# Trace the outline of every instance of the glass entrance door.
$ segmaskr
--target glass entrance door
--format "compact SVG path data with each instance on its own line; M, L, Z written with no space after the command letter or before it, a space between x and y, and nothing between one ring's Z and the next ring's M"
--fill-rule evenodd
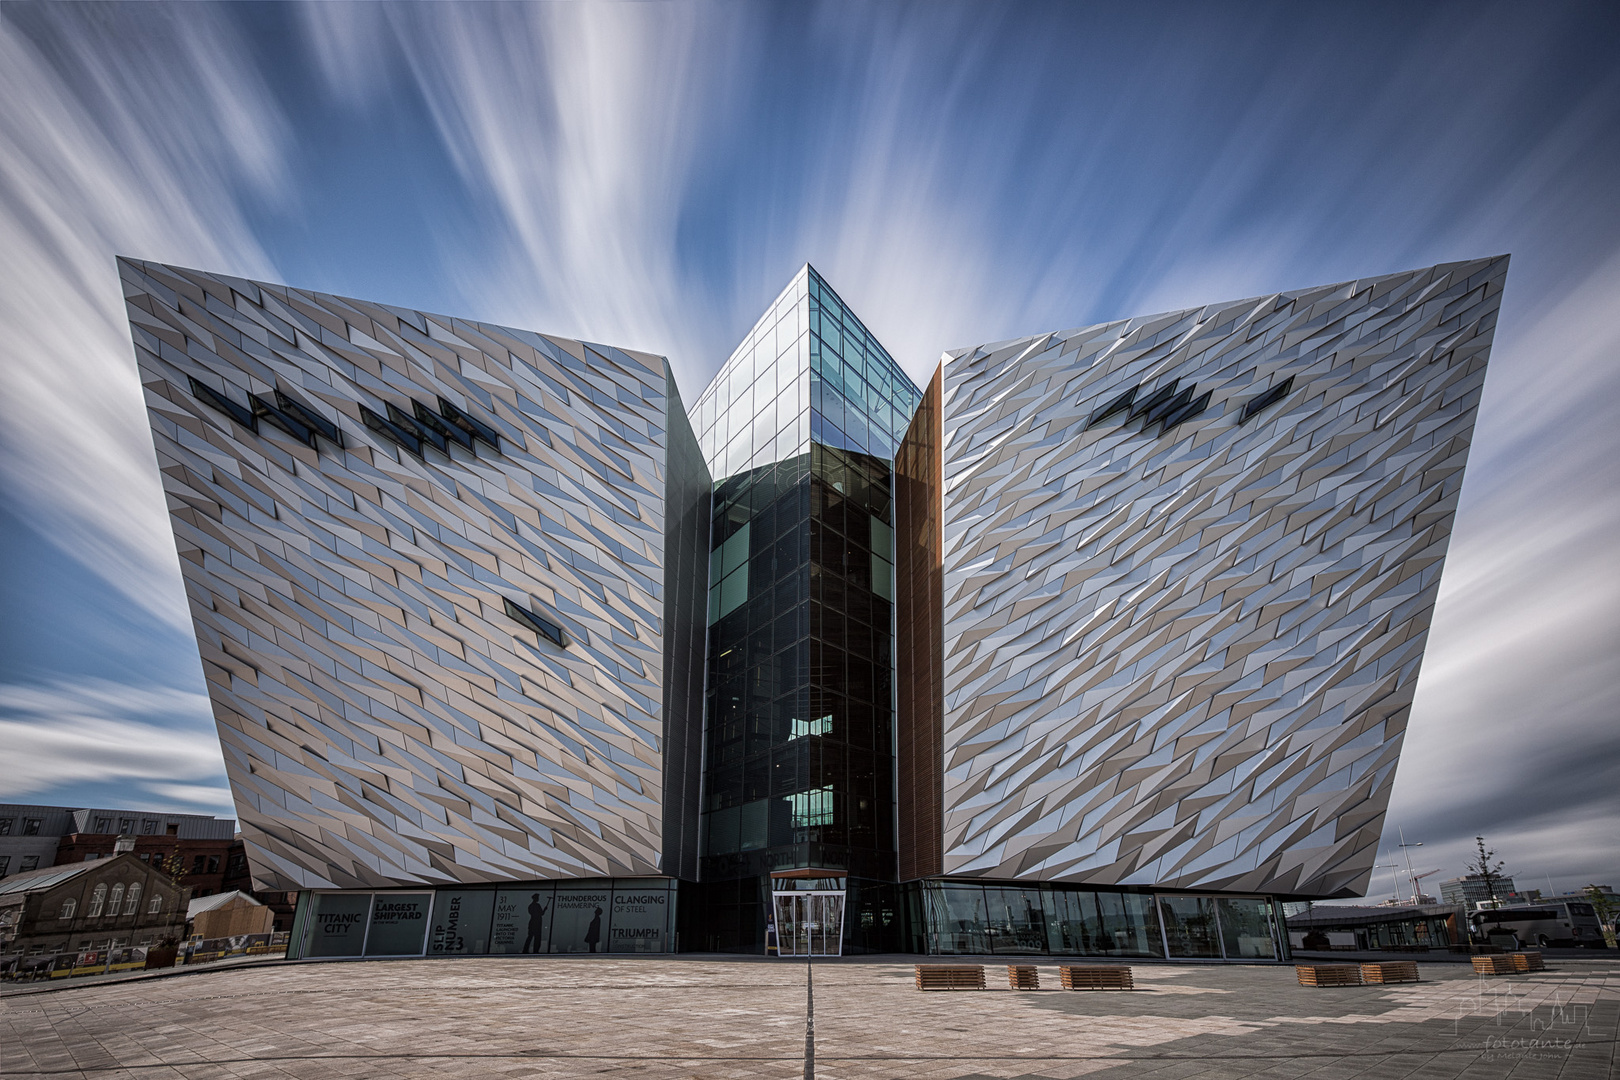
M782 956L841 956L842 928L845 895L843 891L813 892L773 892L774 919L777 933L778 954Z

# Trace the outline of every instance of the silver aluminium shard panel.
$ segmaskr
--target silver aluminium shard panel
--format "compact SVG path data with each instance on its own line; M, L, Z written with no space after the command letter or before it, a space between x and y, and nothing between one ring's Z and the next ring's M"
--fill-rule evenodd
M944 366L944 873L955 875L1132 884L1323 897L1361 895L1370 875L1440 578L1508 262L1502 256L1033 337L950 354Z
M272 889L654 874L696 856L692 838L665 837L665 738L701 721L701 684L667 678L666 663L690 666L692 627L701 635L703 588L682 589L684 610L670 610L667 549L700 575L706 554L707 506L666 506L666 492L706 502L709 480L677 399L666 362L658 356L122 258L119 265L157 453L215 716L257 886Z

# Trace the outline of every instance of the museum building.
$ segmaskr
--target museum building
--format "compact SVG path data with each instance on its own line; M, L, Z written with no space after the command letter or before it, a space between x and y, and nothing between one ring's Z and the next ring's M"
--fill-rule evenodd
M256 889L300 892L292 954L327 957L644 951L989 953L1282 960L1289 949L1278 900L1360 896L1370 876L1439 582L1508 263L1501 256L953 350L920 389L813 268L803 266L688 410L662 356L152 263L119 259L138 363L197 637Z

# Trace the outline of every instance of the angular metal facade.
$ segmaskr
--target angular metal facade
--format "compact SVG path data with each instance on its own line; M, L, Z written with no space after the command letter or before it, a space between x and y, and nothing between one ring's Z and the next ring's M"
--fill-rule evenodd
M158 457L225 759L258 887L287 889L690 873L694 867L710 478L662 357L150 263L118 261Z
M943 366L943 756L943 871L946 875L1329 897L1360 895L1370 875L1441 574L1507 266L1503 256L1049 334L949 354Z

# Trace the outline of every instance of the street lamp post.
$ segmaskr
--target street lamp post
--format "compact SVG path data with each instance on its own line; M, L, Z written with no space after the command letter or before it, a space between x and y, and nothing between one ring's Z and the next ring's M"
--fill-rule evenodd
M804 1080L814 1080L814 1031L813 1008L813 942L814 934L819 927L819 923L815 921L808 921L804 924L806 932L807 990L807 1006L804 1067Z
M1410 849L1423 846L1422 842L1407 843L1404 839L1404 827L1398 829L1401 841L1399 846L1403 851L1413 892L1412 902L1417 903L1416 882L1411 880L1413 873L1410 857Z

